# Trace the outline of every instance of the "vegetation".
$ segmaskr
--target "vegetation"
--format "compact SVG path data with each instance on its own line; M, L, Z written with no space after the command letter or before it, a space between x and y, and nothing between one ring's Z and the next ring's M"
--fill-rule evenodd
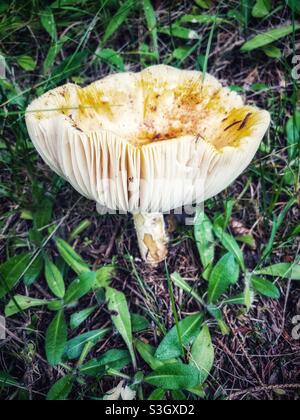
M6 337L0 341L0 399L31 400L97 399L110 398L162 400L229 399L299 399L299 338L293 332L293 318L299 313L300 247L300 197L299 192L300 156L299 61L297 57L300 16L299 2L295 0L166 1L162 0L57 0L50 2L39 0L2 0L0 7L0 312L6 319ZM68 81L85 85L111 72L128 70L136 71L156 62L209 72L246 97L248 102L269 110L272 116L272 127L250 168L224 193L206 203L205 212L198 209L195 226L186 226L177 216L168 217L172 243L168 260L157 269L148 268L138 257L133 224L128 217L119 215L99 216L92 203L82 198L42 162L29 139L24 120L25 109L33 98Z

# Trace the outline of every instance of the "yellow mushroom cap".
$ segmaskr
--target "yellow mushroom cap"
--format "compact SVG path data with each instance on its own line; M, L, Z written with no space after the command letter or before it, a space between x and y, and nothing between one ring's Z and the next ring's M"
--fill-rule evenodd
M78 192L106 208L128 212L164 212L187 205L201 202L216 195L229 186L250 164L270 124L270 114L266 111L245 105L241 96L224 87L212 76L194 71L184 71L162 65L150 67L140 73L129 73L115 74L102 79L85 88L70 84L60 87L45 94L30 105L26 113L26 122L30 136L37 150L48 165L57 173L69 181Z

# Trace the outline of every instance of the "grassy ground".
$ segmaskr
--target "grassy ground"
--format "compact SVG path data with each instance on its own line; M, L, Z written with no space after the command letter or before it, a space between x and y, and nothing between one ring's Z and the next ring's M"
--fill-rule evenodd
M299 91L292 60L297 53L299 7L296 1L217 1L180 1L58 0L53 3L39 0L22 1L1 1L0 8L0 52L6 61L6 77L0 80L0 298L0 313L6 313L6 338L0 341L0 399L13 399L99 399L122 381L128 398L135 392L138 399L274 399L299 400L299 358L300 344L295 323L300 310L299 275L300 228L299 163L300 115L298 109ZM69 81L84 85L114 71L137 70L157 62L207 71L245 96L249 102L268 109L272 115L272 126L250 168L225 192L206 204L206 213L210 221L189 228L176 219L168 261L157 269L150 269L140 262L132 222L127 216L98 216L94 204L82 198L66 183L54 175L38 156L29 139L24 122L24 112L31 99L54 87ZM208 285L204 269L207 246L213 255L214 275L238 272L239 281L208 305ZM168 375L168 386L159 380L162 372ZM286 31L268 34L277 27L289 27ZM213 245L202 240L208 235L213 237ZM265 33L263 45L254 37ZM254 42L245 49L245 42L254 38ZM195 24L189 15L200 16ZM237 295L238 299L233 302L227 299ZM174 363L162 361L164 355Z

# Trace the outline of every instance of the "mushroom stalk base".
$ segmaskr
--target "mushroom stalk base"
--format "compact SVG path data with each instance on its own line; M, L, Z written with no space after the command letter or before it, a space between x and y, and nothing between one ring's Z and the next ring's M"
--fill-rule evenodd
M163 214L155 213L156 214L144 213L134 214L134 221L138 239L139 246L142 257L148 265L156 266L167 258L168 251L168 245L169 239L167 233Z

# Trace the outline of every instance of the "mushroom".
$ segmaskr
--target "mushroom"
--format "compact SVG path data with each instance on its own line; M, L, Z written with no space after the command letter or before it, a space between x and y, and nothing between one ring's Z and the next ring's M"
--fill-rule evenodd
M82 195L98 203L98 208L132 213L142 257L149 264L156 265L166 258L168 251L168 238L163 213L195 203L201 203L223 191L242 173L252 160L270 124L269 112L245 105L241 96L220 84L214 77L195 71L185 71L162 65L148 68L140 73L126 73L110 75L84 88L69 84L50 91L32 103L26 111L26 122L31 139L44 161L58 174L63 177Z

